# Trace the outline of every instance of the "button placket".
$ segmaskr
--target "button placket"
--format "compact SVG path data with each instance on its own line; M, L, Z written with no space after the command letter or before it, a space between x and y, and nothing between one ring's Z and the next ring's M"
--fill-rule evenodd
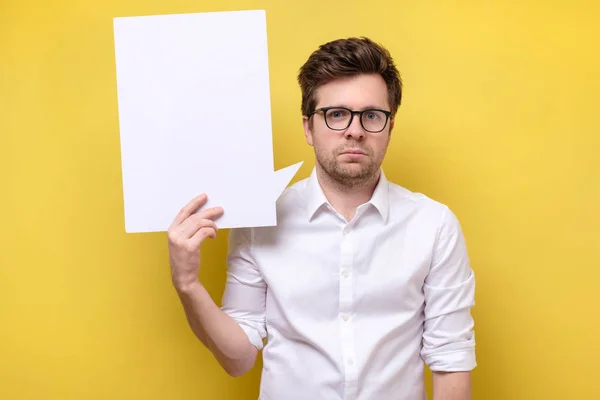
M354 256L353 245L352 241L353 237L352 230L350 225L346 225L342 230L340 263L340 297L339 301L340 307L340 329L342 349L342 357L346 366L346 386L347 390L346 395L353 399L354 393L355 383L357 377L355 355L355 349L352 316L354 294L353 291L353 282L350 278L353 267Z

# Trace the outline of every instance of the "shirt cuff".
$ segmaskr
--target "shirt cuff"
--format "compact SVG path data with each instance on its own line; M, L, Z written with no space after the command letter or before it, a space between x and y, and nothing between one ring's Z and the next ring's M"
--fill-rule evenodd
M438 353L429 357L426 361L430 370L434 372L461 372L474 370L477 365L476 360L475 349L466 349L464 350L459 350L442 353Z
M263 338L260 332L256 329L240 321L237 321L238 324L246 334L248 338L252 345L254 345L259 351L264 347Z

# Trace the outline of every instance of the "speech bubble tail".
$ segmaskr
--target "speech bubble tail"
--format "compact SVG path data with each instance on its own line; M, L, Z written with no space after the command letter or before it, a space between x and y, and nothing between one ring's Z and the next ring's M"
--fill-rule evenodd
M302 160L301 162L294 164L279 170L275 172L271 180L271 192L274 200L278 199L292 179L296 174L303 163Z

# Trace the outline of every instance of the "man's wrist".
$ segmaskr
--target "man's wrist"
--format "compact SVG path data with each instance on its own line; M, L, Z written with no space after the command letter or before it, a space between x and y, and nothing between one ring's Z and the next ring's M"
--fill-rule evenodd
M195 291L200 287L202 287L202 285L198 278L188 279L181 279L173 278L173 284L176 291L180 294L188 294Z

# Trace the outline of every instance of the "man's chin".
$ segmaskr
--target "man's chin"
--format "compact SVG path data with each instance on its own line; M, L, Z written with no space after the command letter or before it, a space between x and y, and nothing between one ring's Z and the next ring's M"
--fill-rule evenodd
M370 178L376 168L371 163L366 160L350 161L343 161L335 160L338 162L331 162L332 160L328 160L329 162L322 162L322 160L317 159L317 161L328 175L334 180L345 185L354 185Z
M339 164L335 170L333 171L335 175L344 180L363 180L369 178L371 175L371 167L363 165L359 163L345 163L343 164Z

